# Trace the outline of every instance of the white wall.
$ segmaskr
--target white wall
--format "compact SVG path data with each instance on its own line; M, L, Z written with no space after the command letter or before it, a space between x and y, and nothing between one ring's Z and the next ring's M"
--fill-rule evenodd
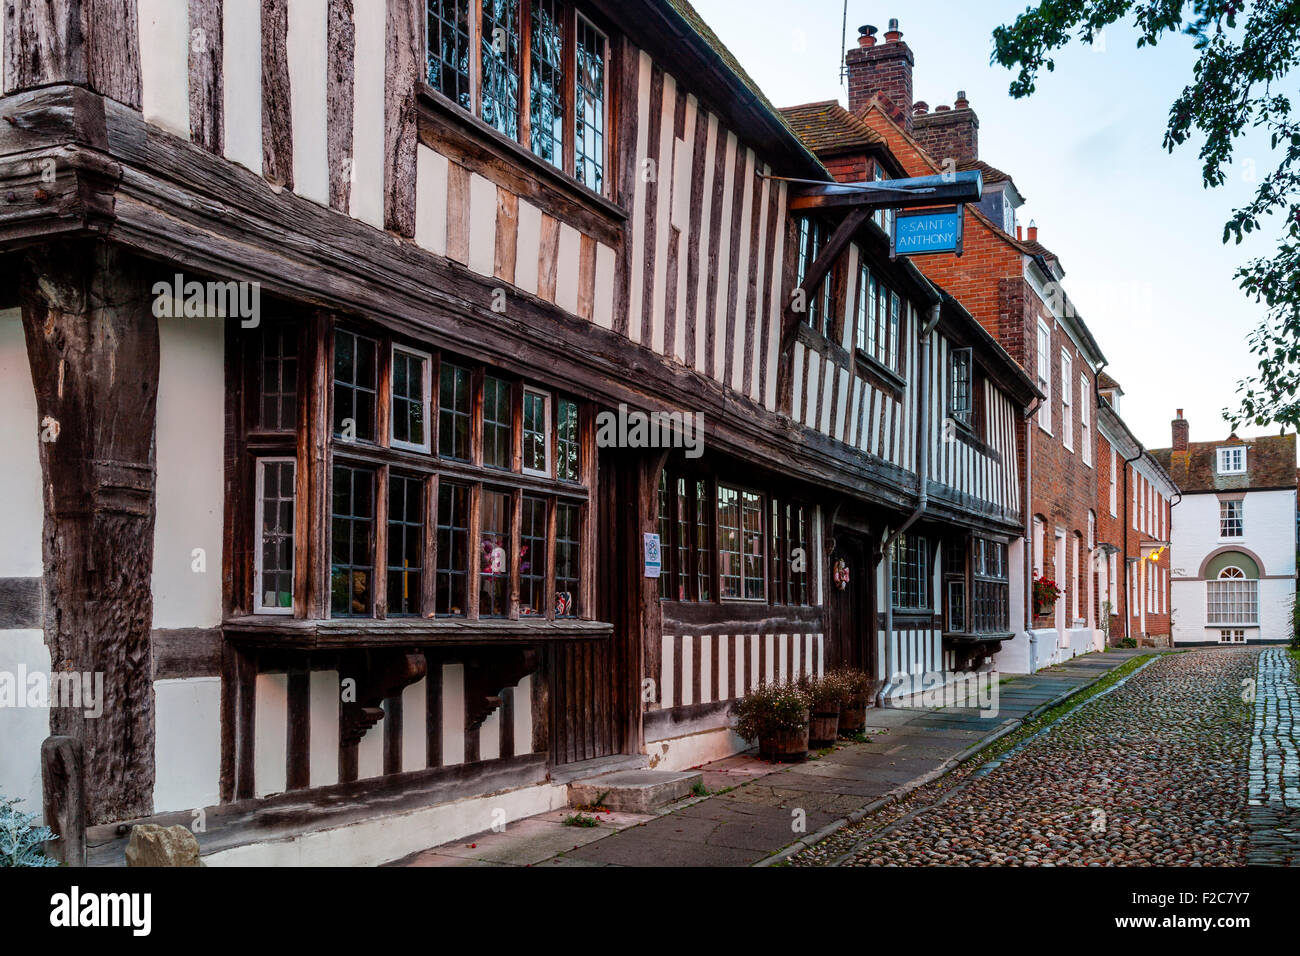
M152 582L155 628L213 627L221 622L221 590L224 483L224 322L228 320L200 318L159 318L160 368L156 434L157 454L157 511ZM194 549L203 549L206 571L194 571Z
M41 816L42 794L40 759L40 747L49 733L49 709L0 706L0 797L25 800L25 811ZM43 631L38 629L0 630L0 672L8 672L16 681L24 669L27 674L37 672L48 674L50 670L50 658L43 639ZM25 688L18 684L17 691L25 695Z
M1187 494L1173 510L1171 541L1173 639L1175 643L1199 643L1219 640L1218 628L1207 629L1206 584L1196 579L1206 556L1222 548L1237 548L1256 556L1260 562L1260 628L1247 630L1247 640L1284 640L1290 633L1290 603L1295 587L1296 562L1295 557L1296 491L1247 492L1243 504L1243 537L1222 539L1219 535L1219 498L1214 494Z
M168 679L155 682L156 743L155 754L157 770L154 791L154 809L156 813L194 809L214 805L219 801L220 747L220 679L215 677L189 679Z

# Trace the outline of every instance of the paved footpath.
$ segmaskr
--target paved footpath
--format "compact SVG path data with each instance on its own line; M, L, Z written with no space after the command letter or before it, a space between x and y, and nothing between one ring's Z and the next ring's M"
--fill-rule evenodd
M558 811L510 824L503 833L488 832L412 855L400 863L413 866L573 865L714 866L752 865L802 841L810 844L821 830L860 818L864 810L890 803L940 777L975 752L1110 672L1141 651L1114 650L1082 657L1034 675L1009 679L999 687L998 713L994 717L972 708L887 708L868 711L868 743L846 743L817 759L791 766L774 765L743 754L701 767L710 796L686 800L655 815L600 814L595 828L566 827L561 821L573 811Z
M1258 865L1300 866L1300 687L1293 672L1295 665L1286 652L1278 647L1261 652L1256 676L1253 730L1250 748L1249 806L1246 812L1251 836L1247 862Z

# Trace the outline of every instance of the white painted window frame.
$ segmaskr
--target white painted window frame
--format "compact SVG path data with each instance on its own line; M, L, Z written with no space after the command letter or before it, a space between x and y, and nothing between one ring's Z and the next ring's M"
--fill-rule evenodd
M1224 447L1216 449L1216 473L1225 475L1245 474L1247 470L1247 449L1245 445ZM1240 457L1240 467L1229 467L1224 463L1239 453Z
M1039 409L1038 418L1039 427L1050 435L1052 431L1052 414L1051 403L1052 399L1051 378L1052 361L1051 356L1051 331L1048 325L1040 319L1038 323L1037 356L1037 374L1038 384L1045 397Z
M553 441L552 426L552 394L547 391L529 386L525 386L523 390L523 401L526 402L528 395L539 396L543 399L544 436L546 463L543 471L522 466L522 473L537 477L550 477L553 469L552 450ZM521 435L525 430L525 412L521 403L520 412L520 423Z
M1061 427L1062 444L1067 451L1074 451L1072 384L1073 380L1072 358L1063 348L1060 353L1062 414Z
M1093 458L1091 420L1091 391L1086 373L1080 375L1079 384L1080 420L1081 424L1080 435L1081 452L1083 461L1090 469L1093 465Z
M297 595L293 593L292 586L293 577L296 573L296 548L290 548L291 606L287 608L263 606L261 580L263 568L263 552L264 480L266 464L290 464L294 466L295 483L297 475L295 457L280 457L262 457L256 459L255 479L254 552L254 573L253 612L258 614L292 615L294 611L292 604ZM294 533L295 539L299 523L298 502L295 491L294 500Z
M1111 517L1117 517L1118 507L1118 456L1116 451L1113 447L1110 452L1111 463L1110 474L1109 497L1109 509Z
M435 423L431 415L432 407L432 388L433 360L431 354L395 343L391 347L388 393L389 442L391 447L404 450L431 454L433 432ZM423 443L414 443L397 440L394 436L395 422L392 366L399 352L407 356L421 360L424 366L423 383L423 412L425 439Z

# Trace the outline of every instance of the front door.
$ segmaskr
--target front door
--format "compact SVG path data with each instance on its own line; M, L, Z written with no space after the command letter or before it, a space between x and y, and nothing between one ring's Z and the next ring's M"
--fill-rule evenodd
M868 541L850 532L837 531L827 579L828 639L826 662L828 667L850 666L874 673L874 642L870 628L871 588L870 551Z

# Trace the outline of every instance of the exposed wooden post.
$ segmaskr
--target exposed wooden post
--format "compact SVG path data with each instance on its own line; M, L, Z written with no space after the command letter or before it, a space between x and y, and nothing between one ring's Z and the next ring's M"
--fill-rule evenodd
M46 599L44 629L54 671L103 675L102 715L93 719L81 708L61 707L51 710L51 733L76 738L84 748L87 822L93 825L152 813L155 733L151 667L152 592L155 509L154 435L159 363L158 325L151 308L150 286L141 263L120 248L102 241L53 243L26 252L21 269L20 296L27 351L36 396L45 510L43 548Z
M59 839L47 843L45 849L47 855L69 866L84 866L86 862L86 809L81 741L65 736L52 736L43 741L41 755L43 787L43 807L45 823Z
M141 106L141 83L136 0L6 0L0 13L5 19L5 93L62 83L80 85L137 109Z

